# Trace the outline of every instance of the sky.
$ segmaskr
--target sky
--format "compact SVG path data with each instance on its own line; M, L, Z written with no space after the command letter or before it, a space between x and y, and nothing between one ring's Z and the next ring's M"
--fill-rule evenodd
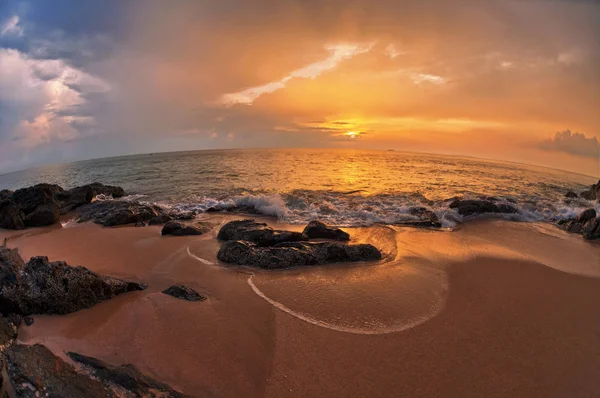
M600 176L600 1L590 0L327 0L170 0L52 0L0 0L0 173L47 164L136 153L223 148L290 147L325 147L386 149L474 156L534 164Z

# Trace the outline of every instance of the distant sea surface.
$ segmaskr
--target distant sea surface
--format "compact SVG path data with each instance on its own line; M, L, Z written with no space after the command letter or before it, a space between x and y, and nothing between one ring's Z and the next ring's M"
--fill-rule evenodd
M445 227L453 227L464 220L448 206L448 198L459 197L473 199L492 196L517 206L520 213L509 217L524 221L552 221L573 216L585 208L599 206L583 199L566 200L565 193L570 190L580 193L598 180L593 177L545 168L512 163L458 157L385 151L314 149L265 149L260 150L223 150L163 153L99 159L44 167L0 175L0 189L15 189L42 182L59 184L65 189L95 181L122 186L130 196L123 199L150 202L178 211L200 213L210 208L227 209L244 207L265 215L274 216L287 223L303 223L316 218L342 226L370 225L375 223L396 224L411 220L410 208L424 207L435 212Z

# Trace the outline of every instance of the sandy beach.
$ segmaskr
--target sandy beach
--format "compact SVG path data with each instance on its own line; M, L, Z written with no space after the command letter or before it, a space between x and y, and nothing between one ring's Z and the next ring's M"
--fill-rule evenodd
M148 283L148 290L125 294L87 309L63 316L36 316L34 325L19 329L19 343L42 343L66 360L65 351L76 351L115 364L131 363L148 374L192 396L240 397L355 396L390 397L404 396L595 397L600 393L600 245L545 224L485 220L469 223L452 232L393 227L348 228L354 242L376 243L385 257L380 262L351 265L334 265L269 272L223 266L216 261L218 227L201 237L160 237L160 227L103 228L89 223L0 233L0 238L8 237L8 247L18 247L24 259L38 254L84 266L98 273ZM209 297L200 303L182 301L159 293L173 283L182 283ZM205 219L218 224L240 217L218 214ZM299 230L300 226L281 225L267 220L273 226Z

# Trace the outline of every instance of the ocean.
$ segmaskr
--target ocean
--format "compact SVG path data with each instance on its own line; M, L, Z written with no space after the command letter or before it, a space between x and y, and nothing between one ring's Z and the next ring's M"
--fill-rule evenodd
M471 199L493 196L501 201L517 206L519 213L505 217L521 221L554 221L574 216L584 209L599 205L580 198L566 200L565 193L570 190L581 192L597 181L594 177L541 167L497 161L460 157L387 151L373 151L346 149L254 149L250 150L216 150L161 153L97 159L43 167L0 175L0 189L15 189L42 182L59 184L66 189L95 181L122 186L129 195L121 200L136 200L154 203L174 211L200 213L210 209L232 210L238 208L249 209L263 215L277 217L282 223L299 224L315 219L341 226L366 226L379 223L392 225L414 220L411 209L421 206L434 211L445 228L452 228L465 220L448 206L449 200L456 197Z

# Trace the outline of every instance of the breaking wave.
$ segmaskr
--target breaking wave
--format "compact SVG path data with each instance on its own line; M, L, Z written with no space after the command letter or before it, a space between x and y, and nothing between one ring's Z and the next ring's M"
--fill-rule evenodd
M600 204L580 198L568 199L559 196L546 198L534 197L491 197L483 195L467 194L444 200L431 200L420 193L364 195L360 192L336 192L298 190L284 194L254 194L238 195L221 199L206 197L200 197L184 202L165 202L153 203L176 214L194 214L224 212L244 214L254 214L276 218L280 221L291 224L304 224L314 219L318 219L328 223L344 227L368 226L375 224L425 226L419 223L430 221L433 213L439 224L431 226L451 229L467 220L479 217L495 217L514 221L537 222L553 222L574 217L587 208L594 207L600 212ZM461 216L455 209L450 208L450 204L455 198L464 199L486 199L498 204L507 204L516 208L517 212L513 214L478 214L466 217ZM130 195L119 200L140 201L144 199L144 195Z

